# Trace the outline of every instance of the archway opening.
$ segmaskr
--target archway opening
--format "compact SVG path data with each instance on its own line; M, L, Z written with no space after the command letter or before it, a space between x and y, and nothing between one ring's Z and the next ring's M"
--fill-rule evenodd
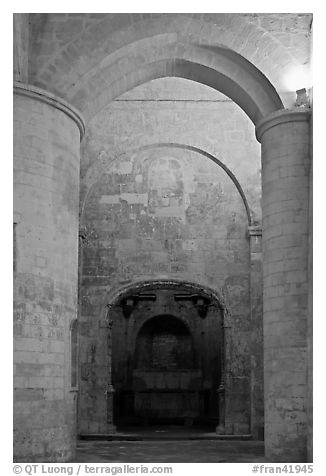
M138 334L136 340L133 376L134 402L134 415L144 422L155 423L168 423L173 422L178 423L184 420L193 419L201 414L200 386L194 385L191 380L201 379L201 372L196 361L194 353L193 338L187 326L179 319L170 315L163 315L153 317L143 325Z
M112 325L112 383L114 390L113 420L119 431L130 428L134 431L145 429L160 431L175 431L183 429L214 431L220 423L219 412L219 396L217 391L222 381L223 367L223 342L222 311L220 304L206 294L179 284L163 283L161 286L132 290L122 296L111 311Z
M91 313L98 315L100 292L104 285L112 294L121 284L162 277L195 280L221 290L233 318L234 328L226 330L227 338L234 341L228 360L233 373L228 375L226 429L219 425L219 380L209 381L205 399L205 407L210 409L199 418L215 418L216 422L211 426L220 434L249 434L251 412L250 401L250 253L247 227L259 217L260 203L257 199L260 180L257 155L252 154L251 142L247 137L252 130L245 128L237 134L233 129L238 126L238 107L223 97L217 103L215 91L212 101L208 98L209 88L194 97L202 98L198 104L192 101L194 84L182 79L167 79L149 84L146 90L131 93L118 101L95 119L91 125L95 135L84 155L95 163L85 171L84 193L83 222L88 234L83 257L84 294L88 296L82 311L88 321ZM112 378L115 391L114 424L119 428L125 422L141 423L141 419L135 413L135 394L133 382L135 336L139 330L133 331L136 310L130 307L126 299L121 299L121 312L125 314L119 323L113 318L113 350L114 370ZM103 415L106 403L104 393L94 397L96 404L84 397L81 425L107 432ZM93 376L90 372L85 376L84 390L93 397L95 390L102 385L104 368L95 367L101 364L101 357L95 357L93 367L89 364L86 368L95 368ZM179 313L159 306L147 315L148 319L157 315L169 314L178 317ZM251 192L249 206L240 185L249 174ZM123 153L114 153L115 142L105 134L109 129L114 137L121 137L118 148L127 150ZM187 102L185 122L179 121L181 108L174 100ZM167 110L173 114L176 108L176 120L167 126L165 119ZM188 86L189 90L171 92L171 83ZM256 159L253 168L243 166L248 155ZM151 95L138 112L140 102L150 91ZM134 350L121 357L117 356L127 347ZM138 136L133 130L135 119L140 126ZM203 130L209 115L212 129ZM250 147L232 148L237 141ZM218 152L209 144L215 144L219 132ZM96 155L92 149L101 144L100 154ZM241 170L239 182L232 170ZM149 138L147 125L155 125ZM224 122L229 112L233 120ZM119 120L113 124L111 120L116 114ZM216 368L215 362L210 364L210 371ZM116 323L120 328L120 334L116 332ZM203 131L200 141L195 139ZM221 154L223 162L215 158ZM131 299L134 291L126 294ZM132 110L133 120L128 122ZM102 349L97 342L91 344ZM94 358L85 355L84 360Z
M195 363L192 338L190 331L184 323L174 316L168 315L160 315L152 318L144 324L138 333L136 340L135 357L135 370L144 371L168 371L192 369L195 368Z

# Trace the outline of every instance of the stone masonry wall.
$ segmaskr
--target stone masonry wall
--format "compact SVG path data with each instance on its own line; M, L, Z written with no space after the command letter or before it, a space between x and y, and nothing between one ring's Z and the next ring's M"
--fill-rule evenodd
M56 98L40 101L41 93L14 96L14 207L13 240L14 276L14 457L16 461L66 461L72 457L75 444L77 389L71 379L79 380L79 429L86 432L105 431L105 393L109 370L105 366L113 351L108 346L107 300L118 290L139 280L164 277L203 283L218 291L225 305L226 433L252 433L255 439L265 430L265 456L274 461L312 461L312 171L310 164L308 122L289 118L279 130L274 122L262 140L264 230L261 238L261 194L260 149L248 117L231 100L213 90L183 79L169 78L155 80L117 96L142 81L171 74L214 84L241 104L251 117L256 117L249 104L257 96L261 117L282 106L277 99L266 106L264 93L279 94L285 108L284 114L307 112L294 106L296 90L304 86L310 63L312 14L284 13L190 13L186 14L138 13L98 14L86 13L14 13L14 81L14 93L23 86L43 88L74 105L86 117L88 133L84 141L79 177L79 136L70 106L57 109ZM263 81L252 89L241 73L242 89L238 97L229 86L233 71L226 70L225 81L209 80L202 64L222 72L222 61L213 62L221 51L236 57L235 68L248 60L276 90ZM123 326L116 327L112 360L121 362L116 342L123 341ZM73 353L70 338L72 323L78 315L78 336L74 335ZM262 322L262 283L264 290L264 364ZM79 264L77 258L77 226L81 226ZM77 363L77 339L81 350L78 371L70 366ZM216 158L216 163L208 162L207 152ZM157 314L165 304L159 298ZM80 216L78 221L79 182L80 186ZM264 259L264 278L262 274L262 246ZM263 372L265 381L265 399L263 395ZM121 367L114 375L117 383ZM136 325L145 317L138 315Z
M135 415L132 402L140 384L136 385L134 375L135 370L141 375L150 365L143 362L146 351L144 338L139 339L142 327L157 315L163 322L166 314L175 315L188 330L188 334L185 339L186 349L192 348L191 356L183 353L176 369L156 369L160 376L160 383L154 387L157 393L170 389L172 394L182 390L186 393L192 390L186 377L195 369L200 369L202 373L198 385L200 391L207 394L206 413L197 416L210 417L212 422L217 421L218 410L216 389L220 380L221 310L212 302L205 317L200 317L192 301L176 302L173 294L188 292L180 286L173 288L145 290L156 296L155 302L140 301L136 304L131 315L125 316L119 303L110 311L110 318L113 322L112 331L112 380L115 390L115 398L114 419L115 423L132 422ZM98 323L101 328L101 338L91 326L90 322L82 321L81 326L81 371L80 394L81 404L79 414L79 431L83 433L105 432L106 397L103 391L107 382L109 372L106 346L107 338L105 324L102 318ZM163 340L159 343L155 340L156 348L153 365L160 354L160 365L164 360L164 345L168 346L172 343Z
M266 457L272 460L303 462L307 461L307 334L308 296L308 238L310 150L309 127L310 114L304 109L297 108L297 110L279 114L279 122L270 122L262 134L262 155L263 173L262 177L264 218L263 219L263 244L264 264L263 269L264 317L264 352L265 400L265 427Z
M173 143L193 145L213 154L236 175L246 195L254 222L260 221L260 190L259 149L256 144L251 123L241 110L223 96L187 81L167 79L152 82L129 93L101 112L91 123L83 148L81 194L81 225L83 237L81 252L81 293L80 298L83 353L80 366L92 361L95 366L99 349L106 345L101 327L106 293L129 282L160 277L174 277L208 285L222 293L230 314L228 334L228 410L230 416L227 433L250 432L250 354L251 350L250 251L248 232L248 218L244 203L234 183L224 170L206 157L181 146L176 148ZM79 429L91 432L103 431L103 417L85 413L85 408L96 404L99 395L103 391L103 379L95 369L87 384L81 380L81 394L79 404L79 415L84 414ZM263 351L259 342L257 354Z
M70 324L77 317L78 199L79 156L80 136L77 126L65 113L50 105L33 98L15 94L14 99L15 132L14 139L14 217L15 239L14 298L14 455L15 461L67 461L74 453L76 433L76 394L70 391Z

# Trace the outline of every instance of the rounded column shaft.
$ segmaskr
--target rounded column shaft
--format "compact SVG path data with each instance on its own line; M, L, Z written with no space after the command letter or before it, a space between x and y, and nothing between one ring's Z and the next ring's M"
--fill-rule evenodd
M299 109L291 111L280 111L268 117L257 126L257 136L262 145L262 201L263 223L263 296L264 332L264 383L265 405L265 447L266 457L272 461L289 462L306 462L306 439L307 349L307 305L308 277L307 272L308 236L309 170L310 165L309 142L309 111Z
M78 210L79 198L80 132L83 128L82 120L70 106L44 91L27 85L15 84L14 91L14 289L14 456L16 461L68 461L72 456L75 448L76 428L76 393L71 391L70 358L70 324L77 316Z

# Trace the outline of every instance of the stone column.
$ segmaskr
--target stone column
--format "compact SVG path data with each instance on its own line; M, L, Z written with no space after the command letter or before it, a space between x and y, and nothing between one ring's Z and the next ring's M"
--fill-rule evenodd
M251 327L250 331L251 337L251 354L250 359L251 377L250 382L251 404L251 419L250 432L255 440L262 440L264 437L264 397L263 374L263 334L262 283L262 230L261 226L255 226L251 225L248 230L250 245L250 298L251 320Z
M15 233L14 250L15 254L14 277L14 461L36 462L67 461L73 457L76 437L76 394L71 387L70 362L70 324L77 317L78 235L80 141L84 131L84 123L79 113L67 103L45 91L29 85L14 82L14 223Z
M220 326L221 342L220 356L221 376L219 385L217 389L218 398L219 416L219 423L216 429L216 434L221 435L225 435L225 347L224 324L224 309L223 312L223 319Z
M306 450L307 420L306 414L307 394L307 315L308 280L307 269L308 245L308 201L310 154L309 150L310 116L309 110L298 108L294 110L284 110L278 111L265 118L257 125L256 134L262 146L262 202L263 224L263 307L264 329L264 378L265 422L265 451L267 459L277 462L306 462Z
M107 317L107 327L108 331L107 338L107 352L108 357L107 361L108 365L108 378L106 390L105 390L107 406L107 433L111 434L116 432L116 427L114 424L114 396L115 390L112 383L112 331L113 321L110 317L110 311L113 306L109 304L107 306L108 310Z
M223 434L230 435L238 432L234 428L233 399L233 387L234 383L232 377L230 364L232 361L232 352L231 348L232 330L230 315L224 310L223 319L223 326L224 358L223 381L222 393L220 394L221 400L219 401L223 404L224 410L222 413L223 423L223 429L222 427ZM217 433L220 431L217 428Z
M307 462L313 462L313 168L312 145L312 120L311 122L311 165L309 173L309 235L308 239L309 244L308 263L308 314L307 337L308 367L308 375L307 377L308 381L307 404L307 422L308 426L307 439Z

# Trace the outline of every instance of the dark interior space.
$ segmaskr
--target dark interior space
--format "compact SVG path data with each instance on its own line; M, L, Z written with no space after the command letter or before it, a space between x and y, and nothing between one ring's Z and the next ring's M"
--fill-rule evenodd
M217 391L220 381L221 372L220 345L221 335L219 322L220 311L214 303L203 312L203 303L208 302L207 298L189 293L180 293L180 289L156 289L155 294L155 302L141 301L137 303L131 317L126 317L126 297L121 301L115 312L116 320L113 324L112 383L115 390L114 397L114 424L121 430L139 426L141 431L148 427L164 429L179 431L186 428L214 430L218 423L218 414ZM171 313L159 314L154 311L168 308ZM216 371L212 372L212 363Z

